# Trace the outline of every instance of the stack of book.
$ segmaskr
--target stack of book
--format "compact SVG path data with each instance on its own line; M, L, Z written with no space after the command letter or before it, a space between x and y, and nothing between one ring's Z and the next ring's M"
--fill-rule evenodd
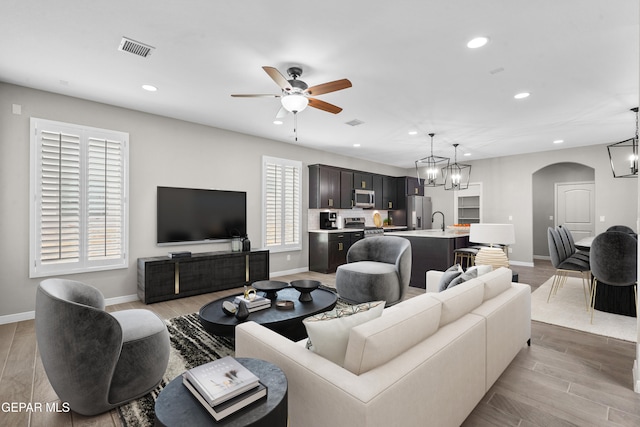
M252 299L246 299L243 295L235 296L234 303L237 307L239 305L240 301L244 301L250 313L271 307L271 300L265 297L257 295Z
M252 372L247 369L231 356L227 356L189 370L183 374L183 383L213 417L218 421L267 396L267 389Z

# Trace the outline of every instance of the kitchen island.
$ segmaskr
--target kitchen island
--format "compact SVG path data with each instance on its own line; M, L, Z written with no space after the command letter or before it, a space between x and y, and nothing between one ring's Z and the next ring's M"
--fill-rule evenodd
M469 247L469 234L453 231L442 231L439 229L431 229L429 230L421 230L399 231L393 232L394 236L404 237L410 241L412 250L412 268L410 286L421 288L426 288L426 272L430 270L436 270L443 271L454 264L454 250L460 248Z

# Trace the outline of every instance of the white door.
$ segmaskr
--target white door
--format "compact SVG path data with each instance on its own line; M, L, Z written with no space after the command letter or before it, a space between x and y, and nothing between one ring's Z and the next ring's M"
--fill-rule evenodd
M595 186L593 182L582 182L580 183L559 183L555 185L555 211L556 225L562 225L568 228L571 232L575 241L591 236L595 235Z

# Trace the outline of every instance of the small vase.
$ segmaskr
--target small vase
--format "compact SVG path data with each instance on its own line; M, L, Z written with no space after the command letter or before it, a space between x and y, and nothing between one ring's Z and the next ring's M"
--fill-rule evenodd
M240 301L238 307L236 311L235 316L239 321L243 321L247 319L249 315L249 311L244 301Z

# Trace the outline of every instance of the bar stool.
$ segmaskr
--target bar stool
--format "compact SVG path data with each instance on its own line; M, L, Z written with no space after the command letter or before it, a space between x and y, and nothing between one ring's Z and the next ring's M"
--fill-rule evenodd
M454 264L459 263L465 270L471 266L475 265L475 257L478 252L478 248L469 247L464 248L458 248L453 251L454 255Z

